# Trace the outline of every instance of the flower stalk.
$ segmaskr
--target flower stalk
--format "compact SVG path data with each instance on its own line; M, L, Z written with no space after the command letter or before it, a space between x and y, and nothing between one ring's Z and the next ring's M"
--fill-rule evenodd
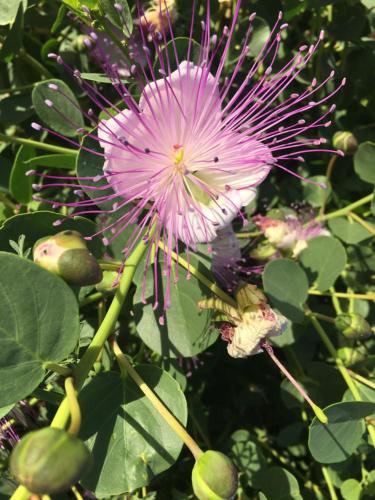
M111 341L112 348L121 370L122 376L128 374L154 407L167 423L181 439L189 449L196 461L203 452L193 438L188 433L186 430L154 393L129 362L127 358L121 350L114 338L112 338Z

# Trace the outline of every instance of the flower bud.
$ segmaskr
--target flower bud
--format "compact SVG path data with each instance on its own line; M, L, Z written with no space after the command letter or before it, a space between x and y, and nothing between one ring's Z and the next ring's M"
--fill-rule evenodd
M232 498L235 494L237 489L238 479L237 471L232 462L226 455L218 451L208 450L199 457L194 466L192 473L192 480L193 490L196 496L200 500L222 500Z
M57 429L48 427L31 432L24 436L11 453L10 460L10 470L17 480L31 492L37 494L52 494L66 491L79 480L92 465L92 458L90 453L83 441L61 429Z
M346 155L351 155L355 153L358 147L358 142L355 136L351 132L346 131L336 132L333 137L333 148L343 151Z
M85 241L80 233L76 231L67 230L41 239L37 241L34 246L33 253L34 262L49 271L62 277L68 283L75 286L83 286L92 285L102 280L102 272L98 263L94 257L89 251Z
M344 347L339 347L337 350L338 357L342 360L345 366L349 367L357 364L358 363L362 363L366 358L366 353L354 348L346 346L342 346Z
M349 339L353 340L364 339L370 336L372 332L371 328L367 321L360 315L356 313L345 313L338 315L335 319L335 326L343 335Z
M278 252L278 250L272 245L268 242L262 242L253 249L251 250L250 254L249 254L252 259L262 261L266 261L271 259L277 256Z

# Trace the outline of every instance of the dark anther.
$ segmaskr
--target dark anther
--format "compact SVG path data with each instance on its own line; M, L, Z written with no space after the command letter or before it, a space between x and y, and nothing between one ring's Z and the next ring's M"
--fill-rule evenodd
M214 161L216 164L219 160L219 158L218 157L214 157Z
M145 148L145 150L144 150L146 154L150 153L150 149L149 148Z

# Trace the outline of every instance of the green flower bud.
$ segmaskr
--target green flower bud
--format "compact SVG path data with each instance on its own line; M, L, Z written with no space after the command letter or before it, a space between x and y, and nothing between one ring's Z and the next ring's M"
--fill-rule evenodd
M347 155L351 155L355 153L358 147L358 142L356 138L352 133L347 131L341 132L336 132L333 137L333 147L342 151Z
M250 252L250 257L255 260L266 261L273 257L277 252L278 250L272 245L268 242L264 242L262 243L261 243Z
M24 436L11 453L10 460L10 470L19 483L26 487L31 492L37 494L52 494L66 491L80 479L92 465L92 456L83 441L69 434L65 430L48 427L31 432Z
M360 315L356 313L345 313L338 315L335 319L335 325L338 330L346 337L353 340L364 339L370 336L372 332L370 326L366 320Z
M78 286L83 286L92 285L102 280L102 272L98 263L92 254L88 250L85 240L79 232L68 230L41 239L36 242L34 246L33 253L34 262L49 271L60 276L71 285Z
M200 500L218 500L231 499L236 493L238 482L238 476L237 471L232 462L226 455L218 451L208 450L199 457L194 466L192 473L192 480L193 490L196 496Z
M343 361L344 365L349 367L362 362L366 359L366 353L354 348L346 346L337 349L338 357Z

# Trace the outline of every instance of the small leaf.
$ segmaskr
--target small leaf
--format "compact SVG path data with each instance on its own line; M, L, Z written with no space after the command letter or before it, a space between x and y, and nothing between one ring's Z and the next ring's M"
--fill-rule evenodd
M327 464L341 462L346 460L355 452L361 441L365 428L364 418L375 411L375 403L363 402L355 401L357 402L348 402L336 403L325 408L324 411L328 419L328 424L323 425L315 416L309 428L309 434L308 445L313 458L319 462Z
M17 152L12 168L10 177L9 188L12 195L19 203L26 204L32 200L32 193L33 195L32 187L33 177L24 175L30 168L26 162L35 156L35 151L33 147L27 146L21 146Z
M265 267L262 277L264 289L274 306L283 314L292 321L299 323L303 321L304 315L302 307L306 300L308 295L308 281L305 273L301 267L295 262L289 259L278 259L268 263Z
M341 494L344 499L345 500L359 500L361 496L361 492L362 490L361 485L357 480L353 479L346 479L341 485L340 490Z
M0 314L1 318L0 341L0 373L1 381L0 406L8 405L26 397L41 383L45 375L44 362L60 362L70 355L78 342L79 330L79 318L77 301L72 291L61 279L27 260L12 254L0 252Z
M56 79L52 79L40 83L35 86L32 93L32 100L36 111L38 115L47 125L60 134L70 137L77 135L77 129L84 127L84 123L83 116L80 109L79 104L73 92L63 81ZM48 85L57 85L58 90L51 89ZM45 100L53 102L52 108L46 104Z
M287 500L303 500L302 496L301 496L298 482L294 475L282 467L273 466L264 470L257 476L257 488L261 489L268 499Z
M301 263L305 270L316 284L318 290L323 292L330 288L335 282L338 277L345 267L347 260L346 252L342 244L336 239L329 236L319 236L308 241L308 245L306 249L302 251L299 258Z
M247 481L250 486L256 487L256 475L267 466L267 462L259 445L251 439L250 433L246 430L237 430L231 435L229 443L231 447L231 456L238 471L244 473Z
M118 373L108 372L97 375L83 390L79 396L83 419L81 430L81 437L92 451L94 459L94 466L82 482L84 486L91 490L101 498L121 494L125 491L132 491L148 484L156 475L169 468L176 460L181 450L183 443L146 398L130 377L122 378ZM169 375L158 367L151 365L139 365L135 367L139 374L182 424L186 425L187 415L186 400L177 382Z
M99 5L104 16L110 20L117 28L121 29L123 33L126 37L130 37L133 30L133 22L129 6L126 0L99 0ZM117 10L114 6L116 4L120 5L122 10Z
M75 169L76 165L76 156L69 154L52 154L48 155L37 156L32 158L25 162L28 169L40 167L47 167L52 168L67 169L71 170Z
M0 0L0 26L3 25L12 24L16 18L19 6L22 2L23 8L24 13L27 6L27 0Z
M307 178L315 183L308 182L303 184L304 200L314 207L321 207L329 199L331 192L331 187L325 176L318 175ZM319 185L314 184L317 183L327 186L325 188Z
M259 54L263 46L266 42L270 34L270 29L268 23L264 19L260 17L256 17L253 23L253 30L251 39L249 45L248 44L249 50L249 55L252 57L257 57Z
M354 156L354 167L355 171L360 178L364 181L375 185L375 171L374 167L375 161L375 144L370 142L363 142L359 147Z
M357 244L367 239L371 238L371 234L368 231L355 221L342 217L338 217L328 221L328 226L332 233L343 241L348 244Z

